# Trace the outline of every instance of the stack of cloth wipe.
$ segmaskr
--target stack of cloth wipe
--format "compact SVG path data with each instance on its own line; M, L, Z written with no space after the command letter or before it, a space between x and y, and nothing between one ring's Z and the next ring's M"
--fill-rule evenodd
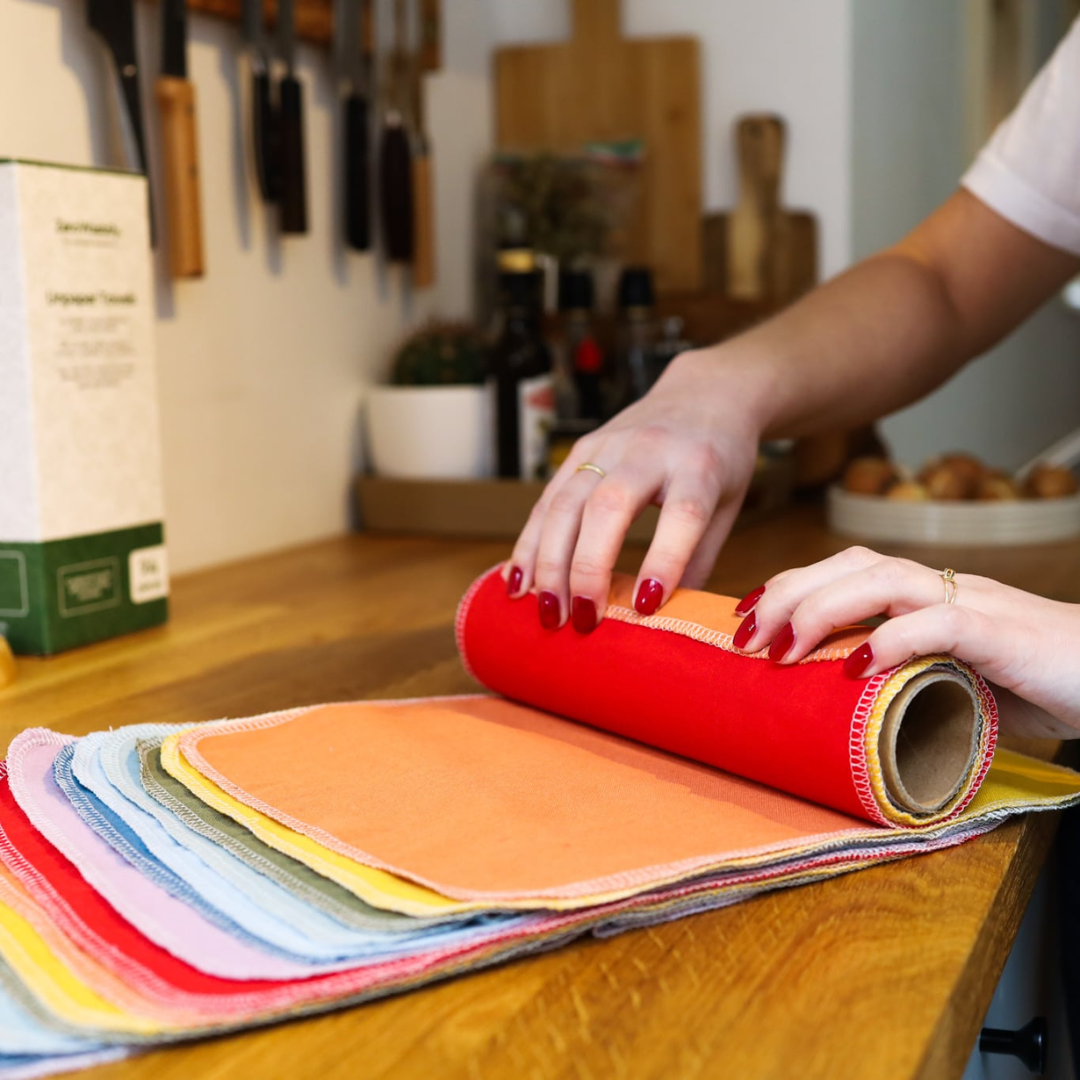
M639 617L630 605L632 579L616 579L605 620L591 636L540 628L534 596L511 602L496 569L474 584L460 606L455 632L466 668L493 694L304 707L252 718L173 726L148 723L72 738L43 729L26 730L13 741L0 772L0 1077L30 1077L135 1053L141 1048L247 1028L362 1002L566 943L582 934L607 935L733 904L773 888L811 883L862 867L960 844L1019 812L1060 808L1080 798L1080 774L996 748L997 720L993 698L978 673L947 655L921 658L865 681L843 676L842 660L866 639L865 627L837 632L802 662L785 668L735 649L733 600L680 590L656 616Z

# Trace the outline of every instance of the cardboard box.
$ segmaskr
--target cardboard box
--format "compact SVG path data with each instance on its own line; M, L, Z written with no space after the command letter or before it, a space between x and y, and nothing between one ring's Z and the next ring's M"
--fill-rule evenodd
M163 532L163 503L154 343L154 307L145 179L140 175L0 160L0 630L16 652L46 654L163 622L167 616L168 575Z

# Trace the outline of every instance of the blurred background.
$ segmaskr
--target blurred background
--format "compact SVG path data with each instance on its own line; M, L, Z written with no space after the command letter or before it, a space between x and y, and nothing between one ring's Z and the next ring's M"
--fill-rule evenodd
M567 42L575 28L567 0L445 0L437 14L436 59L419 82L422 123L433 163L433 267L429 284L418 287L376 241L367 255L351 251L340 227L344 200L338 77L316 1L298 4L298 27L323 27L323 43L301 41L296 66L306 93L307 236L282 236L258 193L249 163L248 102L237 8L226 0L192 0L189 71L198 91L206 275L200 280L173 279L165 245L156 252L158 351L168 529L173 568L182 571L341 532L352 521L353 480L368 468L363 406L373 387L388 381L400 342L433 317L487 328L497 311L499 250L538 246L523 218L505 209L507 183L537 181L523 165L544 146L513 146L513 126L526 133L553 120L535 117L549 74L503 67L519 48ZM811 283L894 241L950 193L969 161L1076 16L1076 0L627 0L605 3L600 16L614 9L619 33L632 41L696 40L698 75L674 91L692 94L697 113L648 117L646 126L692 131L689 148L635 144L635 131L600 133L587 155L603 203L628 207L623 220L606 220L594 267L597 338L617 312L620 266L643 260L632 233L663 153L670 212L653 218L646 247L656 339L705 342L759 317ZM928 400L885 421L879 429L897 459L915 466L929 454L961 448L1011 470L1080 423L1080 316L1055 300L1024 328ZM123 165L120 113L101 41L87 29L83 0L0 0L0 155L88 165ZM782 287L762 282L762 234L751 218L785 212L784 244L801 244ZM135 4L142 78L149 84L159 66L158 6ZM737 281L729 249L747 221L757 250L756 281ZM392 53L395 7L380 0L374 19L378 61ZM680 229L689 220L692 281L679 278ZM754 138L779 140L776 157L754 163ZM154 123L148 126L152 184L162 147ZM749 117L755 131L740 163L738 125ZM648 103L654 82L613 92ZM561 270L580 263L574 240ZM558 297L551 294L546 315L557 320ZM547 148L568 158L581 158L561 145Z

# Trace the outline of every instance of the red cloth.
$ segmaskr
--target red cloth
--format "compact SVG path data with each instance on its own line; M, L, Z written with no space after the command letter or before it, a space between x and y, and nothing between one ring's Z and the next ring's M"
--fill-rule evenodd
M579 634L568 624L556 632L541 628L534 594L512 601L500 576L492 570L463 602L458 625L459 646L469 670L489 689L513 699L699 761L865 819L870 817L856 790L849 753L854 713L868 683L844 676L840 658L783 666L664 630L605 618L590 635Z

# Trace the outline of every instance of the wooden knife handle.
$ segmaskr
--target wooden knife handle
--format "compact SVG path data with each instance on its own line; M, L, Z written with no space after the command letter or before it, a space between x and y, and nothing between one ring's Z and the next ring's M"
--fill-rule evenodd
M279 206L281 232L288 234L302 234L308 231L303 120L303 96L301 82L293 76L286 76L279 82L281 186Z
M163 75L156 82L156 95L160 109L170 267L174 278L200 277L204 272L199 164L197 138L195 89L189 80Z
M432 163L430 151L426 149L414 156L412 161L414 234L413 269L413 285L417 288L431 287L435 281L434 220L434 201Z

